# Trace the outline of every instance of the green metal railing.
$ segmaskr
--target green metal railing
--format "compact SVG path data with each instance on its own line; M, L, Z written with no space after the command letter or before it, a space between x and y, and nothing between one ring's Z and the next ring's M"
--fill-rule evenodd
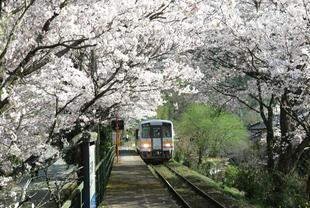
M96 200L98 205L101 201L102 203L104 193L111 171L115 155L115 148L113 145L108 151L104 158L96 165Z
M96 166L96 197L97 205L101 203L103 199L104 192L110 175L113 163L115 156L115 147L113 146L108 150L103 159L102 158ZM61 208L82 208L84 203L83 202L83 194L84 182L81 182L72 192L68 199L64 202Z
M82 195L84 186L84 184L82 181L73 191L70 196L68 200L65 201L61 208L82 208L83 206L83 199Z

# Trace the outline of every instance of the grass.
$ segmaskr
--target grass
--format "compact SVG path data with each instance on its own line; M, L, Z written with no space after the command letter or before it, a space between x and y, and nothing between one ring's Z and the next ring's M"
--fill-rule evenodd
M179 172L179 173L186 177L208 193L212 193L213 197L219 201L221 201L225 206L233 208L233 207L250 208L262 208L263 206L259 204L260 203L254 205L249 201L245 198L244 193L235 188L231 187L229 187L220 182L217 182L181 164L175 161L173 161L168 164L172 166Z

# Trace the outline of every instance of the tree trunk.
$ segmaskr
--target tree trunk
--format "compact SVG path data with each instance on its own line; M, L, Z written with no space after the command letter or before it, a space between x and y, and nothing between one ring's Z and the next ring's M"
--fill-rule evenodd
M279 159L277 166L277 170L285 174L288 174L294 167L294 163L298 161L294 161L293 154L293 147L292 143L294 135L291 133L294 131L294 127L292 118L287 113L289 106L288 100L286 92L282 95L281 99L280 108L280 120L281 138L280 142Z
M272 107L269 107L268 110L268 117L266 118L264 113L263 112L262 110L261 114L265 124L267 131L267 135L266 139L267 145L267 168L270 172L271 171L274 169L274 140L273 121L273 111Z
M290 135L289 120L285 107L287 104L286 99L286 95L284 94L281 99L280 108L280 122L281 138L280 142L279 159L277 167L277 171L278 170L284 173L288 173L291 159L290 157L292 152L292 145L290 141Z
M267 166L268 170L273 170L274 166L273 151L274 136L272 127L272 123L270 128L269 126L268 128L269 124L268 127L266 124L267 130L267 139L266 137L267 143Z

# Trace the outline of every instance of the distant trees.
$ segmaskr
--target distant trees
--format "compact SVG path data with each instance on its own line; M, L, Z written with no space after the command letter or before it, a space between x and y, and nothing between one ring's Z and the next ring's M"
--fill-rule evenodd
M244 141L247 137L247 133L246 129L244 125L238 117L232 114L204 104L191 104L187 109L181 116L177 122L176 121L177 136L181 138L181 140L187 140L186 143L190 144L196 154L198 158L197 164L200 165L202 162L203 156L213 156L226 155L233 152L233 147L238 145Z

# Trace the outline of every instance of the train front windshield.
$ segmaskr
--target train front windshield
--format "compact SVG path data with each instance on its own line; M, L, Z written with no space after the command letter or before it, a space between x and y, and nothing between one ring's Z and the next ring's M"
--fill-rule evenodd
M159 125L153 126L152 127L149 123L143 124L142 125L142 138L153 138L166 137L171 138L172 136L172 128L171 123L169 123L163 122L162 125L158 126Z
M150 138L150 133L151 129L150 125L142 125L142 138Z

